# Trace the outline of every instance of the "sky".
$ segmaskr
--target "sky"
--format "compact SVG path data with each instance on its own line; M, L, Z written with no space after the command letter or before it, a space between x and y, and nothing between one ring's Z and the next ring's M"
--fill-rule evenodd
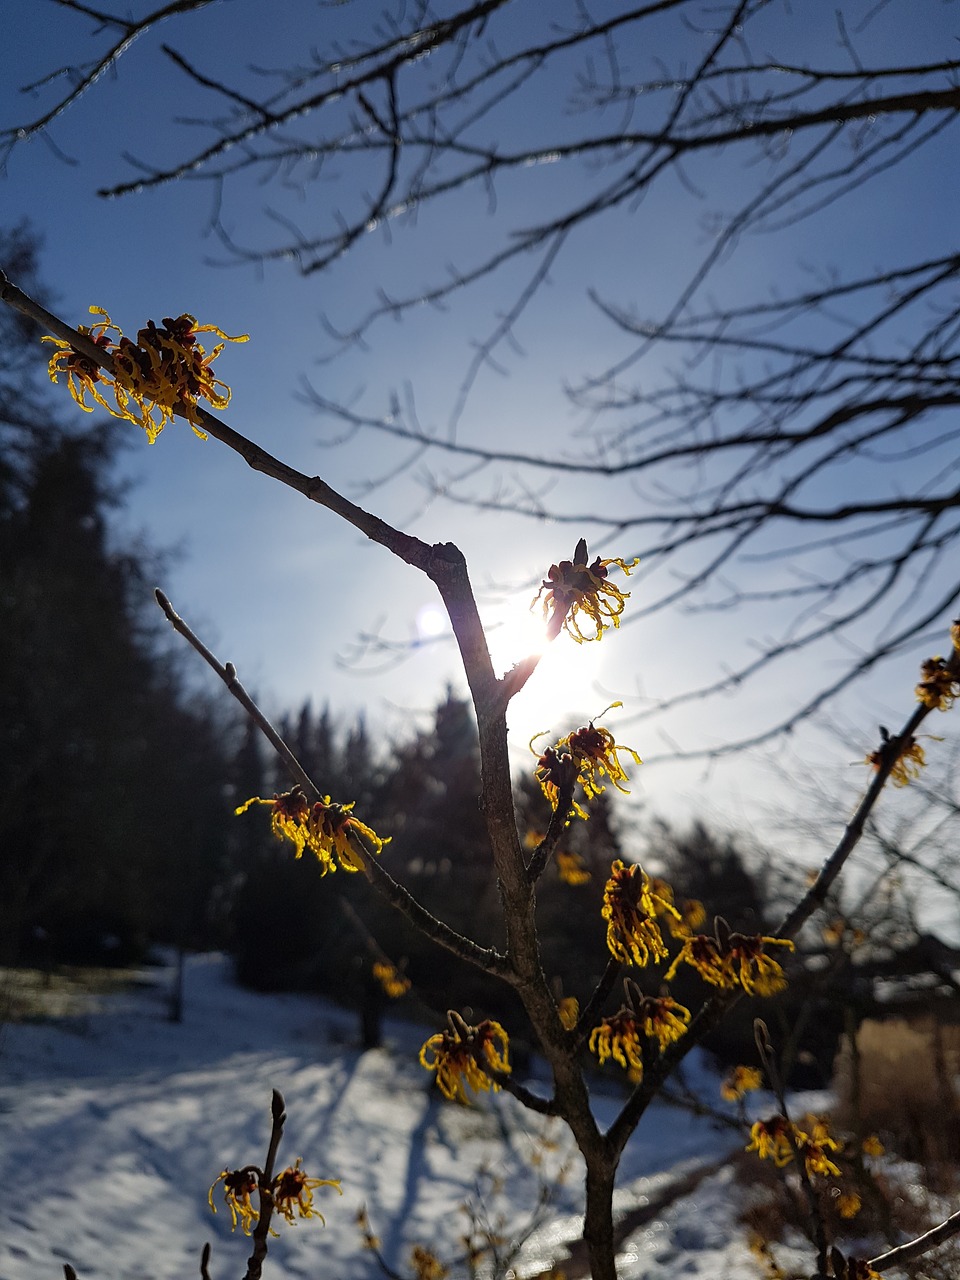
M0 178L0 221L28 219L44 238L41 271L62 319L81 324L90 305L103 306L123 329L185 311L251 341L225 350L215 368L234 393L224 420L289 463L428 542L454 540L466 555L499 664L521 657L530 600L550 563L569 556L585 527L479 511L434 495L468 467L464 461L435 453L395 475L409 451L369 432L335 445L342 431L304 402L305 385L367 413L385 413L393 393L413 396L421 423L443 434L474 347L513 295L523 263L439 310L428 307L374 327L366 345L337 355L321 319L349 329L383 290L392 295L467 261L498 233L567 198L576 170L548 164L498 184L495 204L475 192L372 232L330 272L301 276L289 262L237 267L209 231L215 191L195 178L114 200L98 199L97 188L130 178L127 154L162 165L208 135L209 99L172 69L159 47L167 39L213 76L259 86L247 66L281 67L333 42L371 34L381 4L275 4L230 0L166 25L141 39L43 136L16 145ZM394 740L425 720L449 683L464 688L457 656L441 633L432 585L326 513L253 472L215 442L202 443L180 422L150 447L134 428L119 467L129 498L118 527L178 553L160 583L176 608L270 710L328 703L347 723L363 708L370 728ZM500 352L506 372L482 371L457 428L459 440L494 447L592 456L587 414L571 407L563 386L619 357L625 343L590 303L589 289L645 314L665 305L709 242L708 209L731 207L754 174L722 155L705 161L689 181L706 189L699 198L675 175L655 187L639 208L625 209L572 242L516 331L523 350ZM658 720L631 723L631 716L682 688L702 670L722 672L779 630L777 617L746 610L698 614L675 609L582 648L562 636L509 713L517 767L526 766L529 736L596 715L616 699L626 704L603 722L643 756L707 747L769 722L771 708L833 676L846 654L824 650L711 707L691 703ZM864 783L862 756L875 745L877 721L896 725L909 714L920 652L904 655L839 708L833 720L724 765L649 765L636 781L633 800L683 821L698 815L773 832L803 779L821 767L837 823ZM761 278L784 289L812 263L870 268L907 242L911 253L943 252L960 185L948 142L905 163L865 194L854 219L847 205L779 234L753 237L719 273L729 295ZM0 85L0 128L32 119L63 80L18 93L103 46L90 23L49 0L35 0L7 27ZM221 220L238 243L263 246L277 232L264 207L307 225L316 207L348 202L368 177L347 157L315 182L282 172L269 185L241 179L224 191ZM877 13L857 37L865 57L949 57L960 30L960 5L931 2L920 7L859 5L857 14ZM834 2L772 6L765 31L796 59L827 50L841 60ZM532 478L555 508L604 511L636 497L628 486ZM535 90L523 113L493 115L488 128L531 140L556 104L547 87ZM459 482L459 493L511 493L527 480L505 468ZM662 59L686 61L689 31L663 25ZM662 50L619 49L623 65L649 69ZM635 533L592 550L630 558L639 549ZM402 662L363 642L364 635L405 643ZM538 5L519 0L510 11L522 30L537 20ZM777 570L758 562L746 569L758 583ZM650 590L640 568L632 601ZM856 489L858 478L840 472L836 484ZM596 11L614 15L624 7L606 0Z

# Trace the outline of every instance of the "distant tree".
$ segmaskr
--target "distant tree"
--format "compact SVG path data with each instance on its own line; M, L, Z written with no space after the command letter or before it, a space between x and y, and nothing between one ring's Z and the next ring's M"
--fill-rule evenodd
M646 838L647 849L643 859L644 865L661 866L679 896L702 900L710 916L721 915L732 928L747 933L763 933L783 911L788 895L779 890L771 871L772 854L724 830L712 830L701 820L695 820L684 830L662 820L656 822ZM787 875L796 877L792 868Z
M104 428L76 438L49 428L34 436L25 473L18 477L22 501L0 515L0 734L2 738L0 833L0 937L10 956L32 939L45 938L49 953L67 958L130 960L151 940L198 946L205 938L205 904L223 868L224 774L217 729L198 698L186 699L143 614L148 595L140 557L112 551L104 512L111 500L107 472L114 449L112 432Z
M390 844L399 880L433 912L454 928L493 945L497 929L496 887L479 799L481 789L478 734L467 703L450 689L434 710L432 727L395 746L386 770L381 801L382 823L397 832ZM467 1002L477 1003L490 985L477 973L446 956L439 968L436 948L381 904L371 903L373 930L388 954L406 958L417 990L435 1007L440 1006L455 966L457 979L465 981Z

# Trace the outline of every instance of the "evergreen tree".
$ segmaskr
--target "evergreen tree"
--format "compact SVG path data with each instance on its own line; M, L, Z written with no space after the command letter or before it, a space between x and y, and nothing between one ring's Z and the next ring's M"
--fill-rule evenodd
M7 962L23 957L131 960L152 940L194 945L205 940L205 905L222 865L224 797L217 728L195 697L187 705L175 668L159 654L147 608L155 609L144 577L144 553L122 554L111 547L106 516L115 499L107 479L119 438L113 424L73 435L50 417L36 379L44 373L34 335L9 324L5 313L0 348L0 958ZM23 232L6 243L28 266L34 247Z

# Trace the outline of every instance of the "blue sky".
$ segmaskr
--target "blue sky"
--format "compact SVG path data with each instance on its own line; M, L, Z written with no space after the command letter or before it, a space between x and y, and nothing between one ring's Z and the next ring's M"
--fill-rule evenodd
M331 349L320 316L347 327L366 311L381 286L392 292L435 278L450 260L462 265L505 225L521 224L569 195L574 170L550 165L499 184L495 214L474 192L369 236L358 251L327 273L302 277L286 262L256 269L211 264L225 253L206 228L213 194L205 182L188 181L116 200L98 199L96 188L128 178L125 151L157 164L177 158L202 127L169 122L209 111L207 100L170 68L158 45L167 38L211 74L248 81L245 65L281 66L305 48L368 29L379 4L314 5L230 0L145 37L48 132L69 165L38 138L15 147L0 183L0 217L7 224L26 216L44 236L43 272L62 318L81 323L90 304L103 306L127 332L151 318L185 311L252 340L225 351L216 368L235 396L224 419L300 470L318 474L372 510L428 541L455 540L467 555L475 584L493 618L506 595L513 620L550 562L570 555L583 528L479 513L429 497L429 490L465 464L437 455L388 483L405 450L369 433L333 449L321 445L337 433L297 397L306 376L326 397L383 413L392 391L412 386L423 425L443 430L475 341L512 297L523 263L438 312L429 307L373 329L368 347L320 362ZM462 685L456 655L447 644L429 644L392 672L372 657L345 665L360 632L406 639L428 624L436 599L430 584L321 510L253 473L213 441L203 445L180 423L151 447L136 437L121 464L132 485L125 526L184 552L162 585L178 608L271 707L328 702L348 717L365 706L370 724L395 735L440 697L446 680ZM485 445L590 455L585 416L571 408L562 385L615 360L627 345L588 301L588 287L646 315L664 306L710 241L702 219L711 208L731 210L756 172L723 155L705 160L691 178L706 190L701 201L670 176L641 204L577 235L517 330L524 354L503 353L509 376L481 373L458 429L460 438ZM698 668L723 669L777 632L778 618L748 611L660 614L582 652L564 637L512 712L519 761L530 733L594 714L615 698L624 698L623 718L684 686ZM862 198L789 230L751 238L717 275L727 291L791 287L813 263L867 270L901 250L909 257L946 250L960 183L946 143L906 162ZM920 653L906 655L840 707L836 723L722 768L652 767L635 790L654 810L690 816L705 809L735 822L784 801L778 770L804 771L825 760L848 800L864 780L854 762L873 745L876 724L906 717ZM670 742L696 748L763 724L775 701L831 678L845 654L822 652L708 710L696 704L619 734L643 755L659 755ZM49 100L49 88L25 99L15 88L87 55L90 25L46 0L33 0L8 27L0 86L0 126L28 119ZM222 220L239 241L256 246L272 233L264 203L307 223L317 203L345 201L365 176L347 164L299 191L241 181L227 191ZM864 57L951 57L960 25L958 5L929 1L903 22L904 6L884 8L859 37ZM836 4L817 0L795 8L773 4L767 28L795 57L837 52ZM628 485L551 483L549 502L570 511L638 502ZM530 101L527 115L491 119L488 127L536 137L549 96ZM462 486L482 496L516 482L508 467ZM664 26L664 58L680 57L682 33ZM632 533L602 553L631 556L640 544ZM623 60L647 67L645 49L627 48ZM775 570L759 562L747 569L759 581ZM521 24L537 8L518 3Z

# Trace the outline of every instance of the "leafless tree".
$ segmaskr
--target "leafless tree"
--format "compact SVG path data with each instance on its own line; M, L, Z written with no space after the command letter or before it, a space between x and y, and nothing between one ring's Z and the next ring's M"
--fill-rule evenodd
M192 38L193 24L214 0L180 0L128 21L74 0L49 0L94 24L99 50L87 63L57 68L34 89L44 107L0 134L7 151L40 132L56 146L58 118L163 26L172 104L182 92L211 104L183 141L177 162L155 167L142 140L129 176L101 194L117 197L188 179L207 181L216 191L215 229L230 259L321 273L363 249L375 229L414 236L416 216L480 205L492 211L481 236L464 240L455 265L428 261L408 291L380 294L349 324L327 321L334 348L372 342L379 323L429 305L444 309L480 286L500 289L504 302L474 342L447 422L421 424L411 393L369 411L309 393L316 406L352 431L375 431L407 443L412 459L459 457L454 477L433 482L446 498L607 533L629 534L653 581L635 620L675 605L710 612L747 606L768 638L723 669L703 665L684 689L650 707L649 714L769 676L781 692L763 727L730 740L724 750L767 739L811 717L852 681L942 630L960 595L956 409L960 399L960 255L945 185L956 168L955 135L960 99L953 13L932 5L921 23L911 0L804 6L802 14L771 0L656 0L638 5L481 0L434 7L424 1L322 6L296 60L276 71L247 66L225 74L222 55ZM574 446L509 450L485 444L472 391L526 340L544 284L623 216L635 218L638 252L655 257L659 214L646 212L664 187L696 211L706 238L656 304L593 292L594 323L607 325L615 357L566 388L583 424ZM856 245L881 206L906 184L916 184L924 231L886 246L879 265L862 268ZM841 659L815 690L788 689L783 678L797 654L815 646ZM266 184L274 208L250 211L251 182ZM522 215L497 206L502 190L522 192ZM295 224L286 198L290 187L310 198ZM760 235L776 249L774 269L753 253Z

